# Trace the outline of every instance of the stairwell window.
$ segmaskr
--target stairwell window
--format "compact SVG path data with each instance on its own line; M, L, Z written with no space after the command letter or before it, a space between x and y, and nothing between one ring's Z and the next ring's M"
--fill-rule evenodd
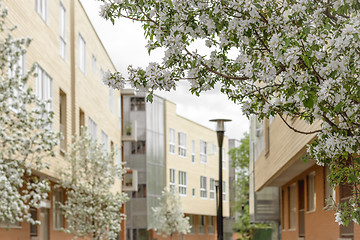
M207 197L207 177L201 176L200 177L200 198L206 199Z
M203 163L207 163L207 142L206 142L202 140L200 140L200 162Z
M79 67L81 71L85 74L86 74L86 43L84 39L80 33L79 34Z
M92 57L92 70L95 75L97 72L97 60L95 56L93 54Z
M45 103L46 110L48 111L52 111L53 109L53 101L54 103L53 96L53 81L51 77L38 65L36 67L37 78L36 76L36 94L37 98ZM39 116L45 119L49 117L47 116ZM49 128L53 127L52 123L50 126L49 124Z
M60 31L60 56L65 60L66 60L66 56L67 50L66 45L67 47L66 32L66 10L62 3L60 3L59 23Z
M179 171L179 194L184 196L187 195L187 173L183 171Z
M182 132L179 132L178 135L178 145L179 143L178 150L178 155L184 157L186 157L186 134Z
M66 95L60 88L59 93L60 91L59 98L59 113L60 111L59 118L60 132L62 136L61 135L60 144L60 150L63 155L66 151L67 145L67 102Z
M109 98L109 110L113 113L115 112L114 91L114 89L113 88L109 88L108 92L109 96L108 94Z
M169 180L169 184L170 190L175 192L176 190L176 173L175 169L170 169Z
M175 147L176 149L175 144L176 144L175 141L175 130L171 128L169 130L169 152L173 154L175 154Z
M315 182L315 172L313 172L307 176L307 203L308 211L314 211L316 207L316 199Z
M109 141L108 136L102 129L101 131L101 137L102 151L105 153L109 151Z

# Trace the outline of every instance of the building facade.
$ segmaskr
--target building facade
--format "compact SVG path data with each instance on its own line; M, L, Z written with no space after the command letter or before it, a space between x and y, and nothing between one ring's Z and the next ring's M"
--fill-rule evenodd
M251 128L254 132L252 139L252 165L250 178L251 182L250 187L251 204L250 208L253 221L272 220L276 219L276 212L266 215L260 207L275 205L279 205L278 216L280 220L279 230L282 239L307 239L311 240L322 239L336 240L341 239L360 239L360 227L353 222L348 227L340 226L335 222L334 211L328 209L328 201L344 202L349 196L352 190L345 186L341 186L335 189L331 188L327 179L329 169L318 165L312 160L304 161L303 157L306 153L306 145L314 140L315 136L299 134L288 128L280 117L260 123L254 118L251 123ZM295 128L304 131L310 131L321 128L319 121L309 125L298 119L294 118L286 120ZM259 201L258 196L263 200L267 198L268 202Z
M216 211L217 207L215 182L218 178L218 152L216 132L176 114L176 104L154 95L153 103L147 103L145 94L128 95L124 92L122 98L124 122L125 129L129 126L136 126L136 139L129 134L129 142L123 135L124 147L124 158L130 168L137 172L137 180L135 180L133 172L126 181L136 182L138 187L134 186L130 193L131 199L126 205L127 221L127 239L131 240L144 239L168 239L147 229L151 226L152 221L157 221L153 218L151 208L157 206L159 197L165 186L177 192L180 196L185 215L189 216L192 227L191 233L184 235L182 239L216 239ZM223 167L224 190L222 194L224 199L224 217L229 216L229 193L228 156L224 154ZM225 136L223 153L228 152L228 142Z
M50 168L38 173L39 177L50 179L52 188L58 179L58 169L64 167L64 156L73 135L80 133L81 126L87 126L92 137L109 149L121 149L121 114L119 102L120 92L111 90L102 84L102 75L106 70L115 71L115 68L85 12L79 0L62 0L58 1L44 0L4 0L3 5L9 9L8 25L16 25L17 29L13 31L14 37L32 37L32 42L26 53L22 58L22 67L27 71L35 63L37 76L28 82L28 87L32 87L40 99L50 101L50 107L54 114L53 130L62 133L63 137L56 149L57 156L49 160ZM51 190L48 199L41 203L42 208L33 210L32 214L41 221L41 225L33 226L24 222L6 229L0 225L0 239L20 239L24 240L39 239L45 240L69 239L73 237L62 232L61 228L66 227L66 222L63 216L54 205L54 201L63 201L66 196L64 192ZM121 184L118 180L113 191L121 191ZM122 161L119 153L114 161Z

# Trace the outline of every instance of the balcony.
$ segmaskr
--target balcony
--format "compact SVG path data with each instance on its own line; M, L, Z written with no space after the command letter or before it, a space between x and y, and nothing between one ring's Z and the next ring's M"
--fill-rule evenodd
M137 133L136 128L137 130L137 124L135 119L134 121L128 122L124 122L124 126L122 136L122 141L137 141Z
M137 170L128 169L126 173L124 174L123 181L122 190L125 191L138 191L138 177Z

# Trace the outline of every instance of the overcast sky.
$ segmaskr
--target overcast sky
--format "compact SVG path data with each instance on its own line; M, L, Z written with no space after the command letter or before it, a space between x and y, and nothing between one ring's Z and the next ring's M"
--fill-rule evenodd
M82 3L89 17L118 71L125 75L128 64L129 65L144 67L150 62L155 61L160 62L163 54L161 51L154 52L149 56L145 47L147 41L144 37L141 25L125 19L120 19L113 26L110 21L106 21L98 15L100 2L93 0L80 0ZM242 138L244 132L249 132L249 122L246 117L242 115L241 107L228 100L226 95L222 94L218 89L201 94L199 98L189 92L189 86L186 81L182 81L178 86L176 91L169 92L157 91L156 94L165 98L177 104L177 114L199 123L210 128L215 129L215 124L208 121L214 118L225 118L232 119L232 122L226 124L226 135L230 138L234 138L238 139Z

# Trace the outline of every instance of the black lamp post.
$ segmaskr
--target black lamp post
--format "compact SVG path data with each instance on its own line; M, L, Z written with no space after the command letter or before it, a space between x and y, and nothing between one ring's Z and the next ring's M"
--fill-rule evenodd
M219 188L218 199L219 199L217 213L217 239L219 240L223 240L223 198L222 191L223 193L222 187L223 189L222 170L222 150L224 135L225 130L224 125L225 121L226 122L232 121L228 119L213 119L212 122L216 122L217 126L216 129L218 142L219 150L219 175L218 190Z

